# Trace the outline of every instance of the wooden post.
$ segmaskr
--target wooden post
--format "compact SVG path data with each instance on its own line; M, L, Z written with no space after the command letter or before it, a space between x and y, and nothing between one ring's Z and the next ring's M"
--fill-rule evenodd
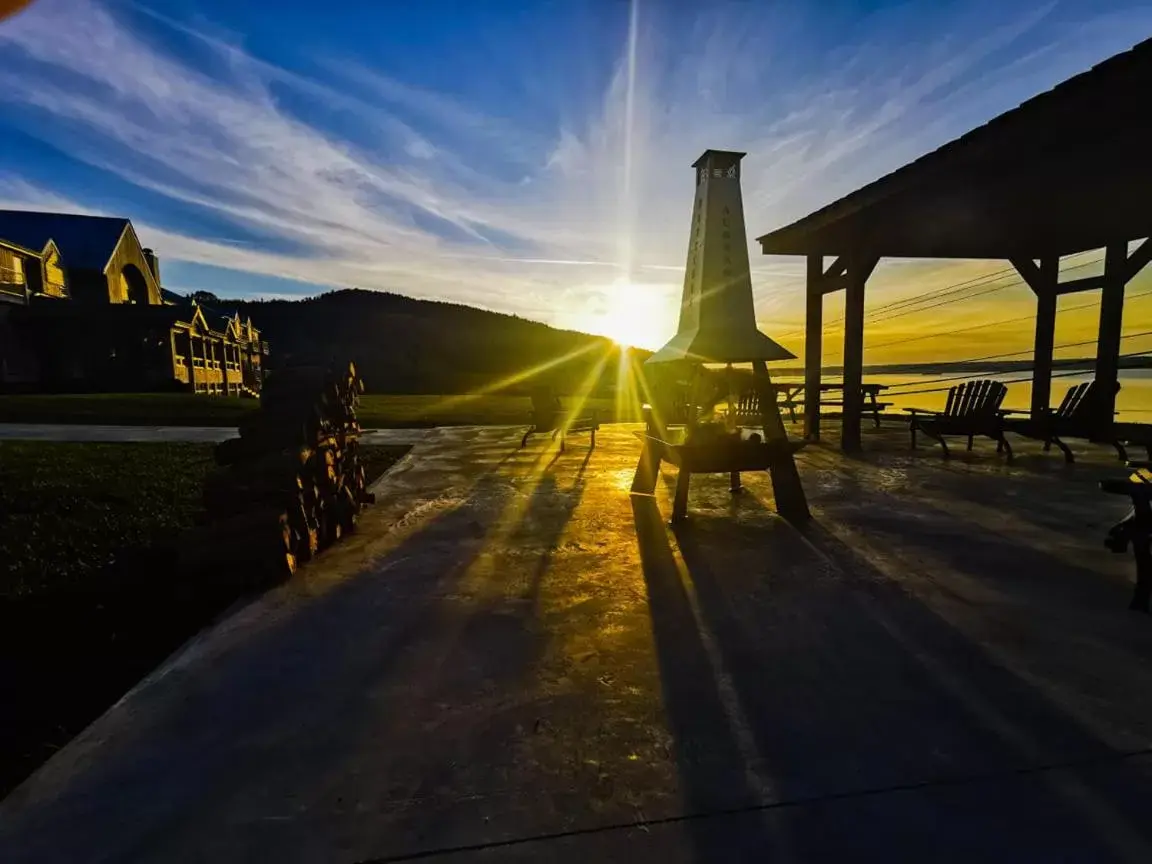
M1112 420L1115 407L1115 394L1118 371L1125 285L1128 266L1127 255L1127 244L1122 241L1108 244L1106 249L1104 281L1102 290L1095 373L1100 395L1100 403L1096 408L1099 420L1104 424Z
M765 361L759 360L753 362L753 386L758 398L765 441L787 441L787 433L781 418Z
M1037 284L1031 285L1037 297L1037 311L1034 346L1034 364L1030 412L1032 418L1039 419L1050 407L1054 336L1057 299L1056 289L1059 259L1052 255L1040 260Z
M197 381L195 367L195 340L191 328L187 332L188 343L186 354L186 360L189 371L189 383L191 388L191 392L195 393Z
M787 434L774 397L766 363L759 359L753 362L753 383L758 394L764 428L764 440L774 446L769 468L777 512L783 517L795 523L800 523L810 518L806 497L793 456L792 448L788 445Z
M843 369L843 382L842 449L846 451L858 451L861 446L860 436L863 401L861 388L862 380L863 337L865 284L876 263L876 259L865 259L859 256L853 256L848 265L846 276L845 323Z
M807 288L805 354L805 437L812 440L820 440L820 394L822 357L823 255L808 255L807 260Z

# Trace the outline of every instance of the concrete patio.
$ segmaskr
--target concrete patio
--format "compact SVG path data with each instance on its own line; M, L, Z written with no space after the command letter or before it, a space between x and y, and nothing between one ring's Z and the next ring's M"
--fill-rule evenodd
M1124 472L1108 450L1084 450L1074 467L1024 440L1010 468L987 441L947 462L933 446L909 453L903 429L866 430L862 457L846 458L828 441L797 456L815 519L801 531L774 515L768 477L746 476L746 493L730 497L725 476L694 478L687 526L667 528L673 469L651 498L628 495L639 447L628 426L611 426L589 453L586 436L573 437L563 454L540 439L521 451L514 428L434 430L384 479L358 533L275 591L236 611L170 660L0 804L0 859L8 861L526 861L935 860L1152 861L1152 619L1127 611L1133 564L1104 550L1101 537L1126 505L1094 488L1099 477Z

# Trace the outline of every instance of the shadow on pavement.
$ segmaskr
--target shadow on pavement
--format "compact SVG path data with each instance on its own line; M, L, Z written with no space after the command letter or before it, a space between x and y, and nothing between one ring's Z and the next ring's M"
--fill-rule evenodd
M687 811L723 810L758 800L748 772L760 775L775 801L808 801L807 806L775 810L723 839L725 859L762 857L771 848L804 861L848 858L861 848L890 850L902 858L932 860L1033 860L1042 859L1109 860L1150 840L1150 825L1140 814L1150 798L1149 780L1016 675L990 661L982 651L816 524L802 535L765 510L761 518L740 518L696 516L674 532L685 567L685 581L653 498L632 498L670 725L676 737ZM714 643L755 747L752 763L735 742L734 722L720 697L717 671L707 657L700 624ZM1109 763L1107 784L1063 774L1027 774L1038 766L1064 762ZM717 860L715 846L697 849L697 860ZM701 621L695 619L685 583L696 595ZM1003 782L976 782L975 778L1003 778Z

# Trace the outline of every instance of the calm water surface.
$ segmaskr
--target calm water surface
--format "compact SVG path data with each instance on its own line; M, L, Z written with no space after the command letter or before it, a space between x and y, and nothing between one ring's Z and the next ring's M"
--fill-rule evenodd
M882 399L893 404L887 411L899 414L904 407L919 407L938 410L944 407L949 387L962 383L964 379L948 375L864 375L864 382L889 385L890 389L883 394ZM1152 422L1152 369L1122 370L1120 374L1121 389L1116 403L1120 419L1137 422ZM1018 373L998 375L979 375L974 377L1002 380L1008 383L1008 395L1004 403L1004 407L1026 409L1031 405L1031 380L1019 381L1029 373ZM1058 407L1068 388L1092 378L1091 372L1053 379L1051 404ZM783 383L801 380L788 377L773 378ZM829 377L828 382L837 382L839 378ZM942 377L954 379L942 381Z

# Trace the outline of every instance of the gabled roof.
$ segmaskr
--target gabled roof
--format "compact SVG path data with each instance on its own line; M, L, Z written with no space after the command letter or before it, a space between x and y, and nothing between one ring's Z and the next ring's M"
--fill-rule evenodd
M200 327L205 330L211 330L208 324L203 311L199 305L193 303L191 316L187 319L191 325Z
M215 323L214 329L218 332L226 334L231 333L235 335L237 331L237 322L235 316L224 313L217 313L209 320Z
M34 257L40 257L41 253L28 248L22 245L9 240L0 235L0 247L8 249L16 252Z
M12 210L0 210L0 238L31 249L43 249L49 240L55 241L65 267L103 271L130 222L127 218Z

